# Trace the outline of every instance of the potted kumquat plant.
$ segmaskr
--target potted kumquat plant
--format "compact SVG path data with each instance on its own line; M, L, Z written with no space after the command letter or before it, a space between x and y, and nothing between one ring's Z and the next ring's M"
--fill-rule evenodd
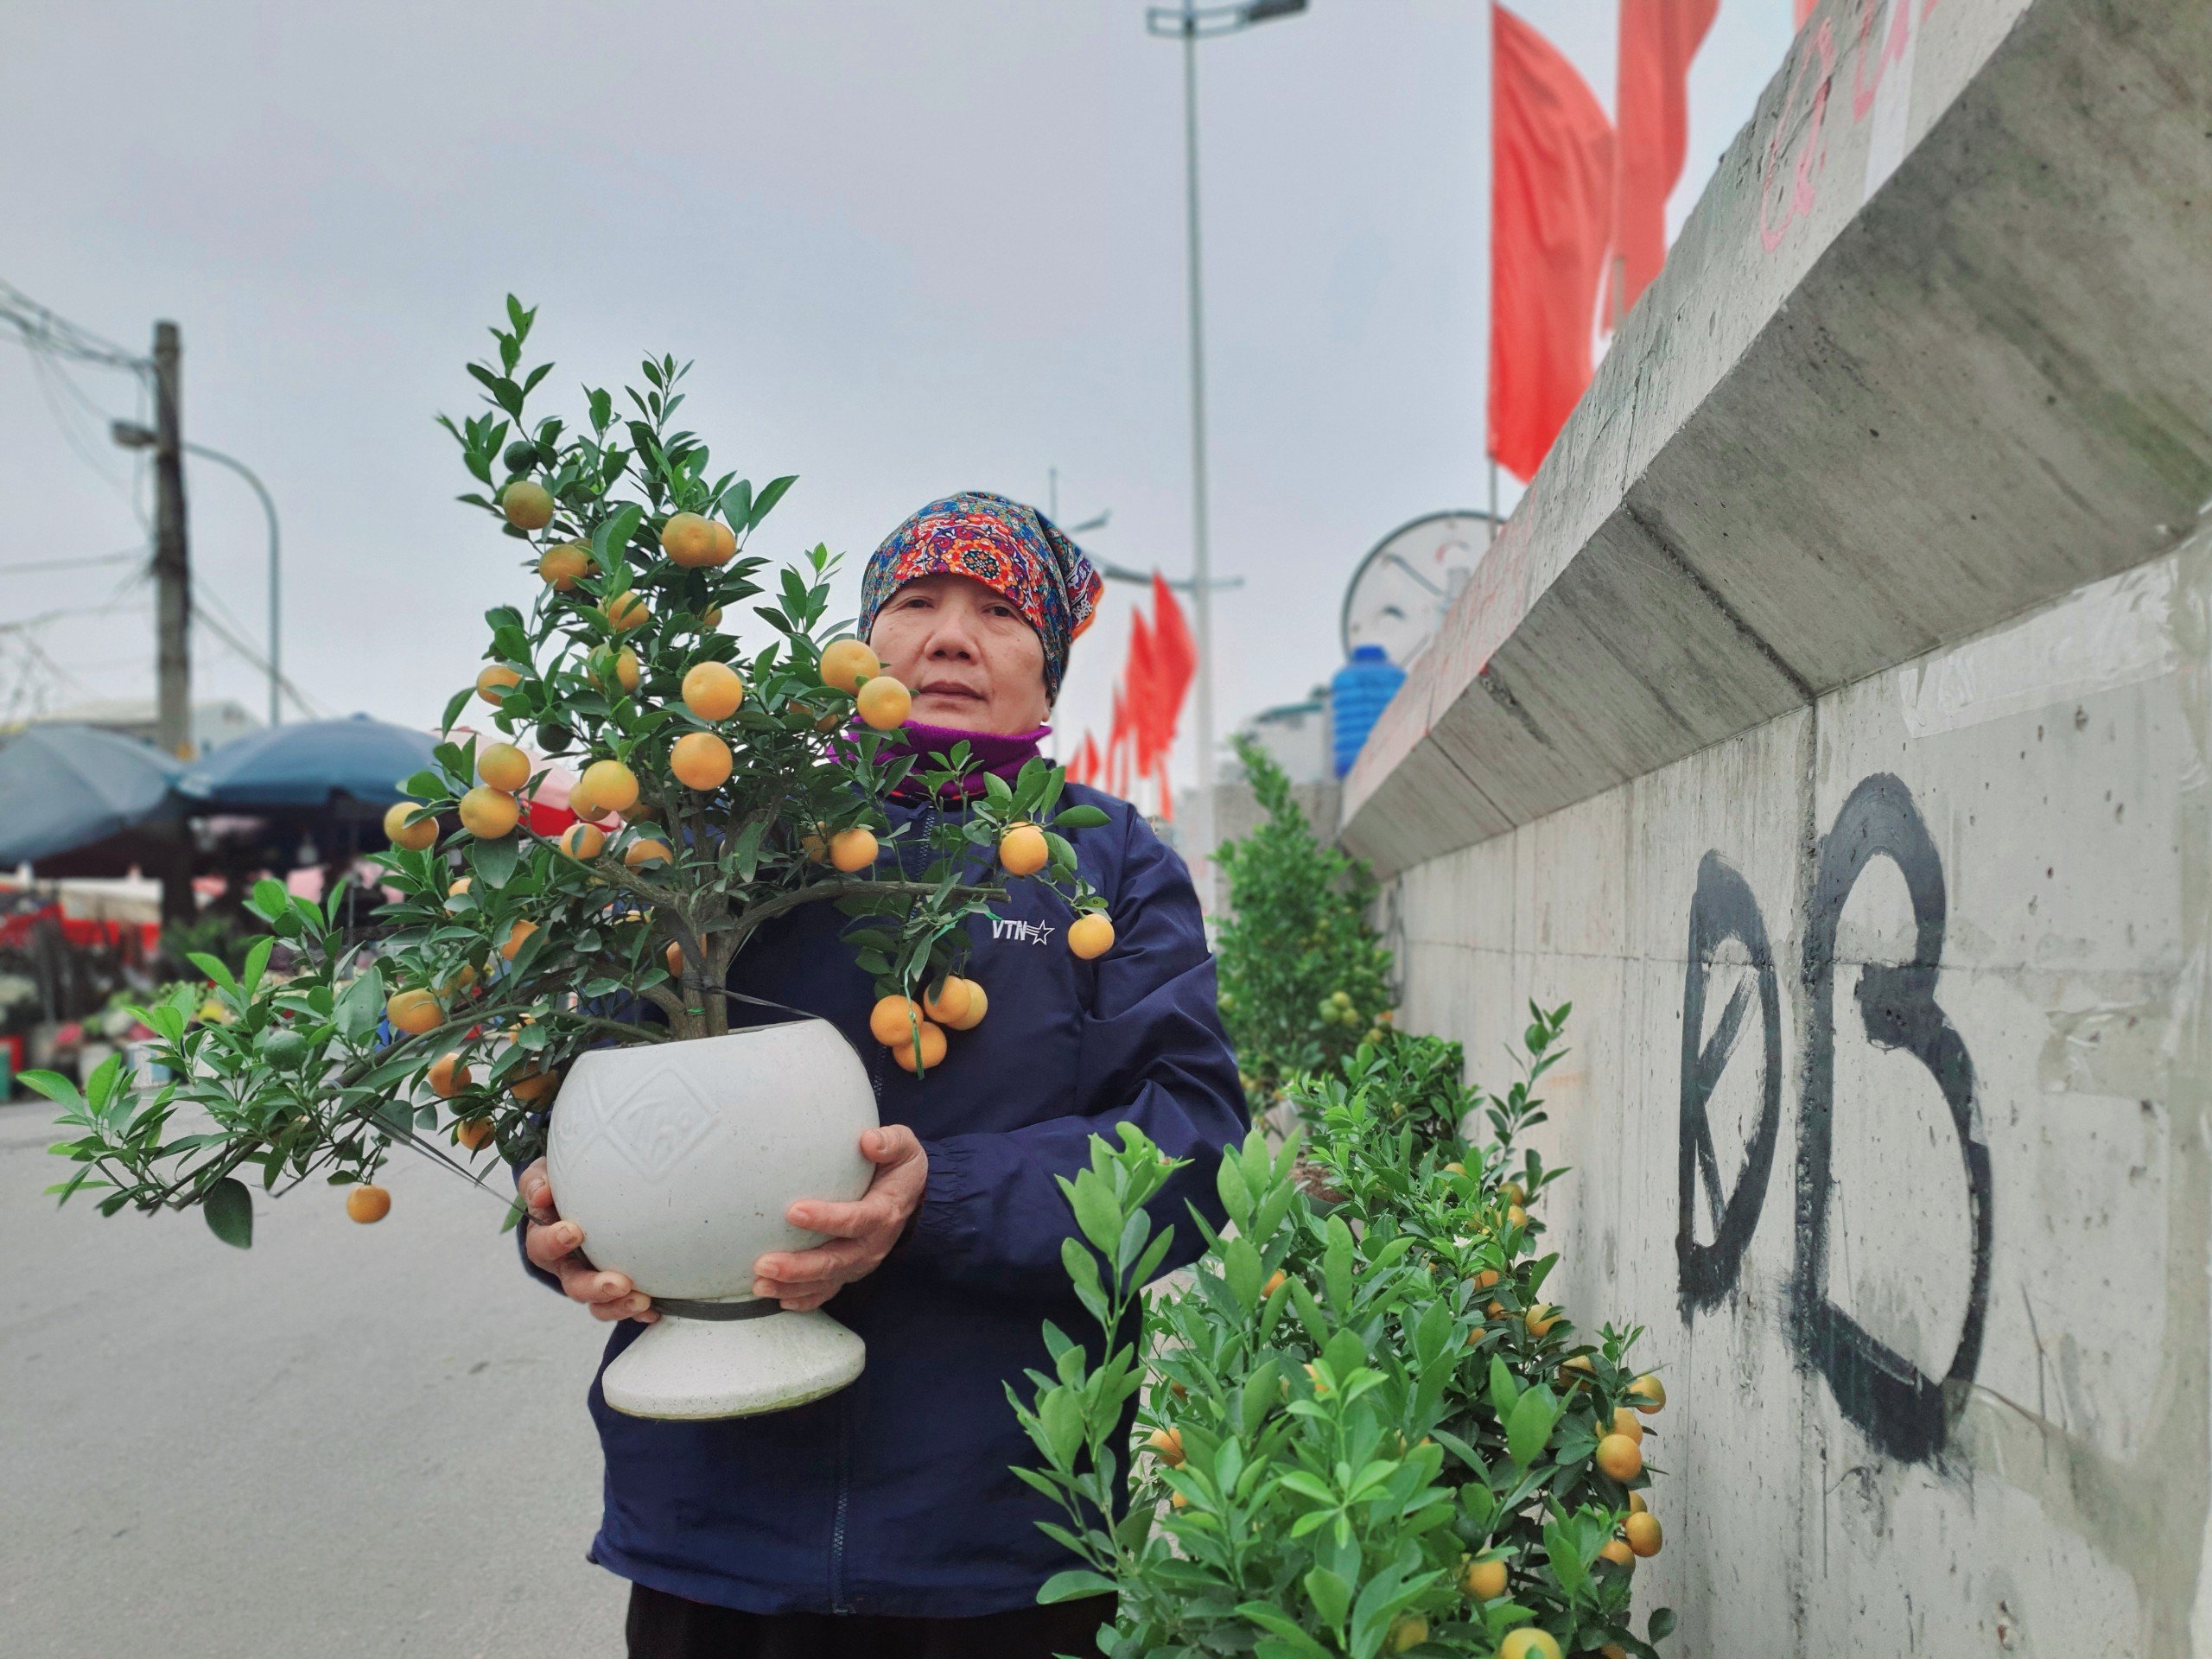
M489 408L447 427L480 488L462 498L504 532L537 591L529 603L491 610L486 664L446 709L448 730L480 698L499 737L444 742L387 817L382 879L395 896L373 940L346 938L336 911L262 881L250 906L270 930L238 970L199 957L226 1018L200 1020L198 989L143 1010L163 1082L135 1087L112 1063L78 1088L52 1073L24 1079L62 1104L75 1171L57 1192L100 1192L103 1211L198 1208L226 1241L251 1243L253 1180L272 1195L313 1180L342 1187L354 1220L377 1222L393 1204L378 1173L403 1143L483 1181L544 1152L564 1213L586 1228L598 1265L626 1272L664 1313L605 1374L609 1404L646 1416L724 1416L789 1407L844 1385L861 1369L861 1342L827 1315L751 1300L753 1260L814 1241L781 1219L792 1199L857 1198L869 1173L856 1141L877 1116L861 1061L831 1025L808 1018L766 1025L725 989L728 969L760 928L804 906L835 904L851 918L843 937L879 995L870 1029L904 1067L922 1075L988 1013L981 988L962 976L969 927L1018 879L1046 882L1077 912L1068 945L1084 956L1110 949L1113 931L1061 831L1105 821L1095 807L1057 808L1064 774L1038 760L917 832L893 833L884 800L907 779L953 789L969 769L964 747L926 763L896 741L910 698L861 639L836 638L828 619L833 560L822 546L772 575L748 543L793 480L761 486L712 470L708 446L676 423L686 367L662 356L621 397L588 388L582 426L525 411L551 365L520 368L535 314L511 298L492 359L468 365ZM528 807L547 770L537 757L574 759L573 825L554 839L531 831ZM297 963L286 978L268 971L279 942ZM755 646L722 628L742 606Z

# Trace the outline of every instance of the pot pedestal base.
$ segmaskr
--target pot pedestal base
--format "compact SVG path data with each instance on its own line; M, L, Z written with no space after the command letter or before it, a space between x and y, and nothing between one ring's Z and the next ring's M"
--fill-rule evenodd
M817 1312L779 1312L758 1318L728 1321L703 1320L664 1313L607 1367L601 1382L607 1404L625 1414L664 1420L706 1420L739 1417L794 1408L837 1391L856 1379L863 1367L865 1351L861 1339L826 1313Z

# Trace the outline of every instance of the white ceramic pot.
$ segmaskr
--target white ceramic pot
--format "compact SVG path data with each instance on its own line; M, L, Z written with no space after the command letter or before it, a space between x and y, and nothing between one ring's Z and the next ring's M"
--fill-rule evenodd
M555 1205L585 1231L584 1252L597 1267L626 1274L663 1313L606 1370L602 1387L608 1406L632 1415L674 1419L724 1418L789 1408L831 1393L857 1378L865 1359L861 1340L823 1312L789 1313L753 1297L753 1262L766 1251L804 1249L821 1239L785 1222L785 1207L800 1198L850 1201L865 1192L874 1168L858 1150L859 1136L880 1120L862 1062L842 1034L824 1020L809 1019L712 1038L588 1052L570 1067L550 1117L547 1156Z

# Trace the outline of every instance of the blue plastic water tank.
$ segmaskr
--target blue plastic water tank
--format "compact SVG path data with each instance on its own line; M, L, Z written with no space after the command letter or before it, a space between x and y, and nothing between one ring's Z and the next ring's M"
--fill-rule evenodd
M1370 644L1355 646L1351 661L1338 671L1331 682L1334 773L1339 779L1349 772L1376 721L1406 678L1405 670L1390 661L1382 646Z

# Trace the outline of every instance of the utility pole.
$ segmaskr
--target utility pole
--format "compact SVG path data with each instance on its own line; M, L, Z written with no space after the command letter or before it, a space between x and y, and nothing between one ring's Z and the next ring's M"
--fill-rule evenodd
M1182 21L1184 100L1185 122L1186 274L1190 376L1195 633L1200 667L1197 684L1197 792L1198 806L1187 860L1204 883L1210 871L1216 820L1214 797L1214 673L1205 406L1197 90L1198 20L1191 0L1185 0Z
M188 641L190 607L189 570L181 425L181 340L176 323L162 321L156 323L152 360L155 409L156 546L154 565L156 589L157 645L156 743L165 752L184 759L193 753ZM158 861L163 921L189 921L198 910L191 882L191 849L184 824L166 825Z
M1232 0L1231 3L1205 5L1196 0L1182 0L1179 7L1153 6L1147 12L1147 34L1181 41L1184 98L1186 264L1191 421L1193 620L1197 652L1197 809L1186 858L1202 895L1210 895L1211 857L1216 822L1214 805L1214 665L1207 461L1197 66L1197 42L1306 11L1309 0Z
M177 324L165 321L156 323L153 352L155 418L156 542L154 572L156 585L157 654L156 743L165 753L188 759L193 752L189 652L190 578L181 424L181 340Z

